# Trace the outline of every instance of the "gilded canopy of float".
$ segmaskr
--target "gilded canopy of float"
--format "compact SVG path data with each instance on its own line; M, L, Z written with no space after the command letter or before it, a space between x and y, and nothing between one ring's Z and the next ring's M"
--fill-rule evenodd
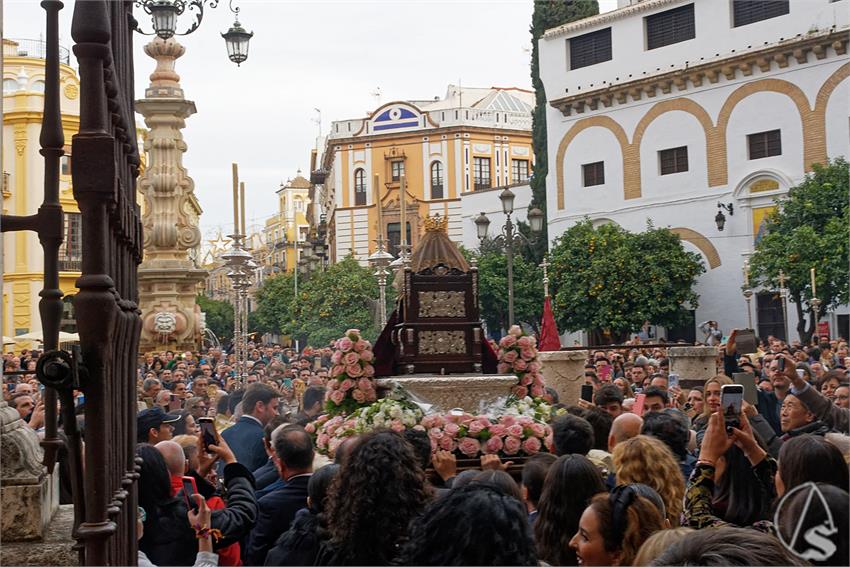
M437 216L425 218L425 235L411 254L410 267L413 273L418 273L437 270L440 266L447 271L455 270L465 273L469 271L469 266L456 244L449 239L447 232L448 218Z

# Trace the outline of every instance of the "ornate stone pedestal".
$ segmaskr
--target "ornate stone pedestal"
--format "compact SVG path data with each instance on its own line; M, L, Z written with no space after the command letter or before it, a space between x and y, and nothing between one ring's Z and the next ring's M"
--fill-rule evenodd
M542 371L547 387L552 387L558 392L560 404L569 405L576 405L580 396L581 386L585 383L584 374L584 366L589 353L588 349L576 351L561 351L539 352L538 359L542 364Z
M453 408L461 408L470 413L477 414L501 398L510 396L510 388L518 382L514 375L491 375L469 374L443 375L415 374L382 378L376 381L379 388L391 389L397 383L420 401L434 405L439 411L447 411Z
M669 372L679 374L680 380L690 382L702 382L717 375L717 362L718 348L711 346L684 346L682 347L668 347L668 354L670 362Z
M140 264L138 272L140 299L140 307L143 313L143 329L139 347L142 352L167 348L174 350L196 350L200 340L200 310L196 303L199 283L203 282L207 276L207 271L197 269L188 261L181 267L160 267L165 262L155 261Z
M58 471L53 475L48 474L42 463L43 454L36 433L26 425L17 412L4 401L0 400L0 460L2 464L0 471L0 536L4 542L40 540L44 537L47 526L58 507L59 498L58 481Z

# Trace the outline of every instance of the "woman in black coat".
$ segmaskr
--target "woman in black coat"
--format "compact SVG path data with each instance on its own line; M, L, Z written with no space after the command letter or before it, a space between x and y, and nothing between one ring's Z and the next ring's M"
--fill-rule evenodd
M139 542L139 549L156 565L191 566L195 563L198 547L194 529L187 520L188 511L182 491L175 496L171 496L171 483L165 461L159 451L150 445L142 444L136 450L142 462L138 486L139 504L146 512L143 537ZM223 472L226 507L212 512L211 527L221 533L222 537L213 543L216 550L237 541L250 531L256 521L258 509L254 494L253 477L246 467L238 463L230 450L222 440L219 445L209 447L226 463Z

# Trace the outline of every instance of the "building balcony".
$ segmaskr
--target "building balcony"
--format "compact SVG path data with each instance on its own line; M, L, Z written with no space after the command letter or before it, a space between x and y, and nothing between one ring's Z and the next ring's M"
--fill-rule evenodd
M3 55L4 59L10 57L25 57L37 59L46 59L47 46L46 41L30 39L3 39ZM59 58L60 62L66 65L70 65L70 54L67 48L59 46Z
M60 258L58 261L59 271L72 272L81 272L81 259L77 258Z

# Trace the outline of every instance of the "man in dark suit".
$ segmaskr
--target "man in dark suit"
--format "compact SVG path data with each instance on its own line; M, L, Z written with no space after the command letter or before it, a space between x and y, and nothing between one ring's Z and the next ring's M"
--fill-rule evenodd
M244 563L248 565L263 565L268 552L280 536L288 530L297 512L307 506L308 485L311 474L314 455L312 440L302 426L285 424L278 427L272 434L273 458L285 485L271 492L259 500L259 516L250 536Z
M264 384L255 384L247 388L242 399L243 415L234 425L223 431L221 435L232 449L238 461L252 472L264 465L268 458L263 442L263 428L277 413L279 392Z

